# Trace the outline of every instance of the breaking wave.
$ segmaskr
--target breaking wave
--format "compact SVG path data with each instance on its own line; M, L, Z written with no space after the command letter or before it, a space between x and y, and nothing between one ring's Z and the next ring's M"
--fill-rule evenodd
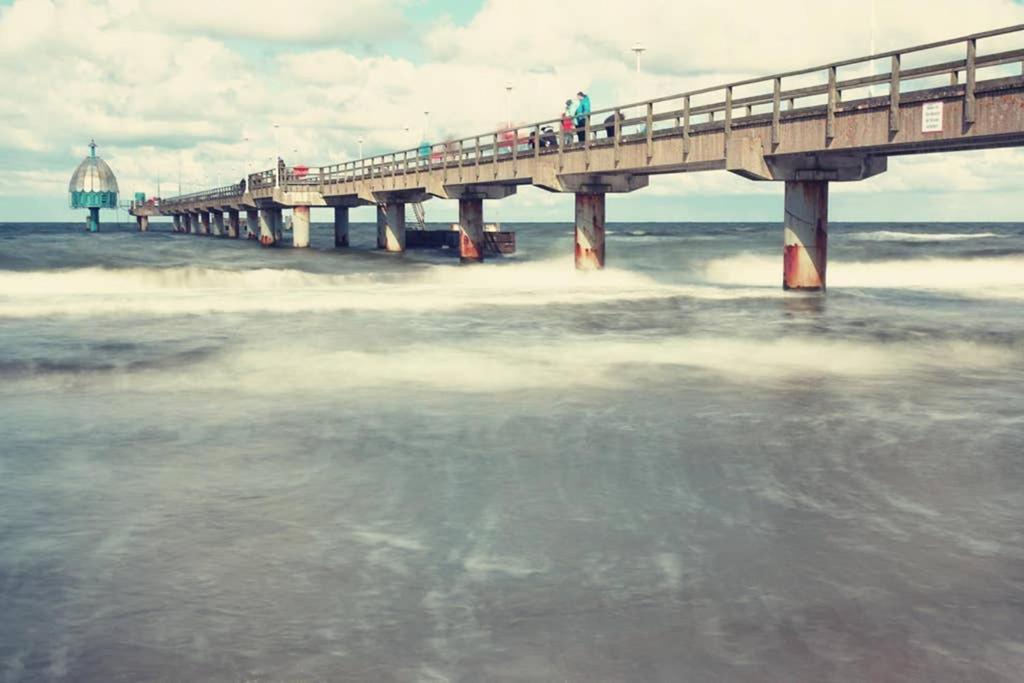
M884 231L878 231L843 234L841 238L853 241L886 241L909 242L939 242L999 238L999 234L990 232L972 233L921 233L897 231Z

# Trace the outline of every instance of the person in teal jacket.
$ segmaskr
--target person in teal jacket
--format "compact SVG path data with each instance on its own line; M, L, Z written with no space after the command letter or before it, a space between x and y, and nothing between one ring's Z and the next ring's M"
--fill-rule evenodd
M576 116L577 136L579 142L584 142L586 134L585 129L587 120L591 111L591 104L589 96L580 90L577 94L578 104L575 112Z

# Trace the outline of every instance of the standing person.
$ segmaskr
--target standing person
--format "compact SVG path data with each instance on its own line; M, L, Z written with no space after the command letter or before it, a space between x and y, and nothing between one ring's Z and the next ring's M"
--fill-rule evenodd
M563 136L563 145L571 145L573 138L573 132L575 128L574 119L575 109L571 98L565 101L565 107L562 116L561 125L561 129Z
M578 142L585 142L586 133L585 128L587 120L591 111L591 104L589 96L581 90L577 94L578 104L575 112Z

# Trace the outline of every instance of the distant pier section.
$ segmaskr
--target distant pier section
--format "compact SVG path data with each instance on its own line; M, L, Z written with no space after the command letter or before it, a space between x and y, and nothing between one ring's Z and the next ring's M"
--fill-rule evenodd
M724 170L755 181L784 184L782 283L786 290L820 291L825 289L828 245L828 193L831 182L856 182L885 172L890 156L1018 146L1024 144L1024 24L1005 28L594 111L572 137L547 133L559 129L559 120L542 121L434 145L313 168L278 167L249 175L245 182L162 200L158 212L172 217L177 231L238 237L242 211L248 228L267 246L280 241L283 210L292 210L293 247L308 247L310 207L332 207L336 247L348 247L349 208L365 205L377 206L378 247L395 253L407 249L406 208L434 198L459 202L458 247L462 261L482 261L488 248L484 228L484 201L508 198L524 184L575 196L575 263L579 269L603 268L606 256L605 229L607 194L640 191L653 175ZM141 206L135 215L148 218L147 208Z

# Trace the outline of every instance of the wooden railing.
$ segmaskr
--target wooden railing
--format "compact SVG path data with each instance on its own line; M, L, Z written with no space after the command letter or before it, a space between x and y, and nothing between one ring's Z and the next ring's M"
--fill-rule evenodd
M413 175L443 169L484 169L490 164L496 178L500 161L557 156L560 170L565 152L583 150L588 164L592 147L612 145L617 165L622 145L644 144L648 161L652 158L655 139L665 136L682 136L684 155L688 154L692 134L708 130L723 130L726 146L734 128L770 122L772 144L778 143L783 116L806 109L826 116L825 138L833 137L836 112L852 102L879 99L878 107L888 102L890 131L899 131L900 94L944 86L955 86L964 100L965 123L973 123L976 115L975 94L980 72L1006 77L1010 65L1018 78L1024 76L1024 47L978 55L978 41L1012 35L1013 41L1021 41L1024 24L773 75L692 90L687 92L593 111L578 130L562 132L560 118L512 127L457 140L389 153L337 164L311 168L300 177L292 169L280 173L272 169L248 176L251 191L274 186L323 188L355 181ZM221 198L233 186L236 196L241 195L238 185L167 199L164 204ZM928 51L939 51L934 63L904 69L904 58ZM874 70L881 60L885 72L840 78L841 72ZM810 79L818 81L809 85L793 82ZM877 85L885 91L875 97L873 90Z

